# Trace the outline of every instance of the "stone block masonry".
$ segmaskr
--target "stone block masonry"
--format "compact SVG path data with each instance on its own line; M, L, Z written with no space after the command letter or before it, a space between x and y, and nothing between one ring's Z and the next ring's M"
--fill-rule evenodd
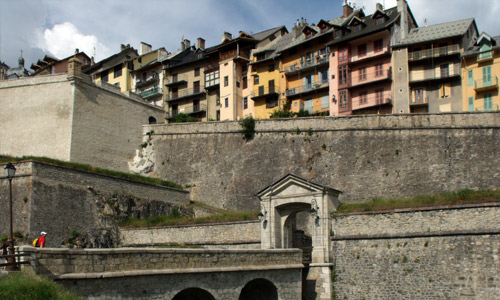
M500 202L480 205L456 206L367 213L333 215L334 232L332 249L335 263L333 288L338 299L480 299L489 300L500 299L500 231L499 226Z
M144 159L153 163L154 167L148 166L148 174L192 186L190 190L192 199L230 210L254 210L259 208L258 200L252 195L289 172L343 191L339 201L346 203L363 202L375 197L408 197L469 189L497 189L500 181L500 152L496 151L500 138L500 112L495 112L481 113L431 114L407 115L380 115L272 120L256 121L256 136L250 141L245 141L240 132L241 128L237 122L210 122L199 124L175 124L144 126L144 139L152 144L143 150ZM150 137L145 133L153 130L154 134Z

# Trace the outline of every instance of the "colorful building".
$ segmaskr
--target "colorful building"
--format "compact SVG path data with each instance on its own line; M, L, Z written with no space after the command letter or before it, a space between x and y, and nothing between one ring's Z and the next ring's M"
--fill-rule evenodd
M53 74L68 73L68 63L70 59L74 57L80 60L82 64L81 68L85 68L91 65L91 59L84 52L80 52L76 48L75 54L60 60L49 55L45 55L43 59L37 61L37 62L32 64L30 68L34 71L32 76L46 75Z
M462 107L463 111L483 111L500 110L500 102L498 77L500 76L500 36L492 37L483 32L479 37L462 55L462 80L463 102Z
M128 45L121 45L121 50L120 52L98 62L82 70L83 73L92 76L95 83L103 82L120 87L120 90L123 92L132 90L133 85L132 82L131 73L133 70L133 60L139 56L138 51Z
M332 76L330 87L330 96L331 102L330 115L371 114L389 114L393 112L393 102L394 96L391 45L403 38L410 28L416 27L416 23L405 0L398 0L398 6L386 10L378 3L375 12L367 17L361 9L354 10L345 3L342 23L335 25L334 40L328 44L330 51L330 72Z
M473 18L411 29L408 35L393 47L395 72L397 73L395 89L396 93L394 109L394 113L423 113L458 112L463 110L462 99L461 54L478 35L477 27Z
M147 102L163 108L163 78L162 61L167 58L169 54L165 48L160 48L153 51L151 45L141 42L139 50L139 56L133 60L133 70L131 73L133 86L132 91L144 98Z

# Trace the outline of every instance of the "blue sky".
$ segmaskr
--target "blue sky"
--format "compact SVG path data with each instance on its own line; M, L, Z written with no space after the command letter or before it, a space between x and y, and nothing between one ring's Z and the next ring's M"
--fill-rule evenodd
M164 47L171 52L178 50L183 36L195 43L198 37L205 38L207 47L218 44L224 31L236 34L241 30L252 33L283 25L290 31L296 19L305 18L310 23L316 23L321 19L330 19L341 15L343 0L314 0L310 1L286 0L249 0L245 1L223 0L147 0L137 1L115 0L0 0L0 60L11 66L17 66L17 59L22 48L26 69L33 62L47 54L60 58L70 56L76 47L92 56L95 52L96 62L119 51L121 44L129 44L136 49L141 41L151 44L154 49ZM492 35L500 35L500 23L497 16L500 15L500 1L480 0L473 1L465 0L407 0L420 26L430 25L450 21L474 17L478 25L479 31L485 31ZM376 2L384 2L387 8L395 6L396 0L359 0L351 2L360 7L364 7L366 15L374 12Z

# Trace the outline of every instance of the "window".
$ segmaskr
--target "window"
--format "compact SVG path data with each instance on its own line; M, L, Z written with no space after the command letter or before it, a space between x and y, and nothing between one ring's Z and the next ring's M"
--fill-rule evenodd
M492 85L492 81L491 66L487 66L482 68L483 74L483 86L486 87L490 86Z
M217 95L216 100L216 106L220 106L221 105L220 100L220 99Z
M364 67L362 68L360 68L359 71L359 81L363 81L366 80L366 68Z
M108 70L104 71L103 71L100 76L101 77L101 81L104 82L108 82Z
M384 18L383 17L379 17L377 18L376 19L376 24L379 25L384 23Z
M219 70L215 70L217 71L212 71L205 74L205 87L210 87L219 84Z
M449 64L444 64L440 65L440 77L443 78L449 77Z
M326 33L328 29L328 27L324 26L326 27L322 27L320 32L322 33Z
M216 120L219 121L221 120L221 117L220 110L217 110L216 113Z
M361 29L361 24L357 24L352 26L352 30L355 32L359 32Z
M473 70L469 70L468 73L468 86L472 86L473 84Z
M194 82L193 83L193 92L194 94L199 93L200 93L200 81L196 81Z
M200 101L199 99L195 99L194 101L193 99L193 112L199 112L200 110Z
M259 84L259 76L257 75L255 76L254 77L254 83L255 85Z
M448 82L448 84L442 84L440 88L440 98L446 98L451 96L451 86Z
M359 104L366 104L367 102L367 92L365 91L361 92L359 94L360 101L359 99Z
M485 94L484 97L484 110L487 111L491 111L493 108L492 99L492 95L491 93L489 94Z
M365 56L366 54L367 49L366 44L363 44L358 46L358 56L361 57Z
M229 81L228 76L225 76L224 79L224 85L226 88L229 84Z
M275 70L275 67L274 62L272 65L271 63L268 67L268 71L271 72Z
M114 78L120 77L122 74L122 66L120 65L116 66L114 68Z
M474 111L474 99L473 97L469 97L468 100L468 107L470 108L468 108L470 112Z
M326 96L322 96L321 99L321 107L322 109L326 109L329 108L329 104L328 97L329 97L327 94Z
M242 74L245 75L247 74L248 70L248 65L244 65L242 68Z
M277 38L276 37L274 34L270 36L269 39L271 41L272 41Z
M243 97L243 109L248 109L248 97Z
M224 106L226 108L230 107L229 106L229 99L227 98L224 99L225 102L223 103L225 103Z
M194 75L195 77L200 76L200 68L198 67L197 66L194 70Z
M347 66L341 66L343 67L339 67L339 84L347 84L348 82L348 71Z
M383 97L384 89L382 88L383 89L379 89L375 90L376 96L376 100L377 104L382 104L383 102Z
M265 53L260 53L256 55L256 60L259 61L264 60L265 58Z
M323 70L319 72L319 76L320 78L319 77L320 82L319 83L320 85L328 83L328 69L324 70Z
M313 100L311 99L306 99L305 102L305 111L309 112L309 114L312 114L313 112Z
M301 56L301 65L304 66L309 66L313 64L314 63L315 53L313 52L309 52L304 55Z
M335 38L341 38L342 36L342 30L338 29L340 30L335 30Z
M376 71L375 76L383 76L383 64L379 64L375 65L375 67Z
M342 48L340 49L339 50L339 63L346 62L348 61L348 52L347 48Z
M277 106L277 98L275 97L271 97L273 98L267 98L266 101L266 108L273 108Z
M340 107L346 107L347 105L347 92L344 90L339 92L339 99L340 97L339 101Z
M381 39L374 41L374 52L379 52L383 50L383 40Z
M274 93L275 91L275 81L273 80L269 80L268 83L268 87L269 93Z
M424 90L422 89L416 89L414 92L414 102L418 104L422 104L425 103L424 100Z
M236 83L236 87L239 88L240 87L240 83L238 80Z
M246 76L242 78L243 87L241 88L246 89L248 86L248 81Z

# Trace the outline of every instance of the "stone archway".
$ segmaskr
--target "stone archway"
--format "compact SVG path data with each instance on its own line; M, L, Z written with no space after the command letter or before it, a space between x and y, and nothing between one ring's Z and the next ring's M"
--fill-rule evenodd
M199 288L187 288L176 294L172 300L215 300L215 299L210 293L203 289Z
M278 292L276 286L271 282L265 279L254 279L246 284L242 290L238 300L278 300Z

